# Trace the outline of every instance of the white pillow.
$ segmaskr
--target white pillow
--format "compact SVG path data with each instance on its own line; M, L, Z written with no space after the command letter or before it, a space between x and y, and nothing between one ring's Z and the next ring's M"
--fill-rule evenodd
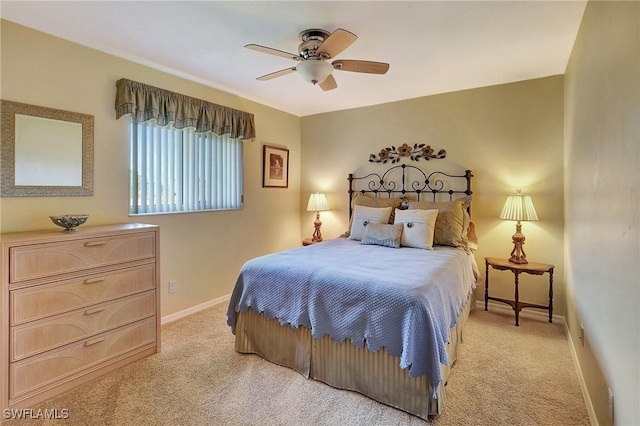
M426 249L433 250L433 243L436 219L438 214L438 209L422 210L415 209L413 210L396 210L395 223L403 223L404 227L401 236L401 246Z
M364 234L365 228L368 223L378 223L387 224L393 207L376 208L359 205L356 205L353 214L353 219L350 231L349 239L357 240L361 240Z

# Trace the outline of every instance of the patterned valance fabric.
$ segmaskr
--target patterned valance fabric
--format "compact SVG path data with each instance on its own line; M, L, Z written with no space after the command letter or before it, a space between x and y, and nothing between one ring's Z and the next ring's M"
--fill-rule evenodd
M229 134L231 138L242 138L246 140L255 139L255 127L253 114L219 105L127 79L119 79L116 84L116 97L115 106L117 119L129 113L136 124L153 119L160 127L171 123L177 129L192 127L198 132L212 132L218 135L224 135Z

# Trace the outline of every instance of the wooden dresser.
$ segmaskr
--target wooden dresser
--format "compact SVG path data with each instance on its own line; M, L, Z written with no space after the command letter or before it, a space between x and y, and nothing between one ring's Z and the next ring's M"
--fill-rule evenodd
M1 394L2 408L25 408L136 360L160 351L159 228L153 225L135 224L101 226L82 226L73 231L51 230L4 234L0 235L2 289L0 300L2 306L1 353Z

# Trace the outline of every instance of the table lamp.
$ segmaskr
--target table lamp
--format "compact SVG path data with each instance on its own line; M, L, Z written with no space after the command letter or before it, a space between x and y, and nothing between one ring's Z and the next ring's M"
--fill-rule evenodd
M500 218L504 220L508 220L517 221L516 227L516 231L512 238L514 245L509 261L518 264L524 264L528 263L523 247L525 238L521 231L521 221L534 221L538 219L533 203L530 196L521 194L521 190L517 190L517 193L508 196L501 213Z
M319 242L323 241L320 229L322 224L320 220L320 211L324 211L329 210L328 202L325 195L321 193L315 193L310 195L309 201L307 207L307 211L316 211L316 218L314 224L315 230L312 239L313 242Z

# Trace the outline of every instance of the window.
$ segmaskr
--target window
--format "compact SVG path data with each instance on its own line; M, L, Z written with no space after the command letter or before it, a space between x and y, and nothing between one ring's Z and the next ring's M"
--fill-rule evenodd
M233 139L228 135L219 136L211 132L196 133L194 128L177 129L170 125L162 127L155 124L153 120L142 123L135 123L132 119L130 123L130 214L141 214L237 209L243 208L243 159L242 138Z
M116 119L130 114L129 134L130 144L130 191L129 214L144 214L237 209L243 208L243 141L255 139L256 134L253 114L126 79L119 79L116 83L116 99L115 103Z

